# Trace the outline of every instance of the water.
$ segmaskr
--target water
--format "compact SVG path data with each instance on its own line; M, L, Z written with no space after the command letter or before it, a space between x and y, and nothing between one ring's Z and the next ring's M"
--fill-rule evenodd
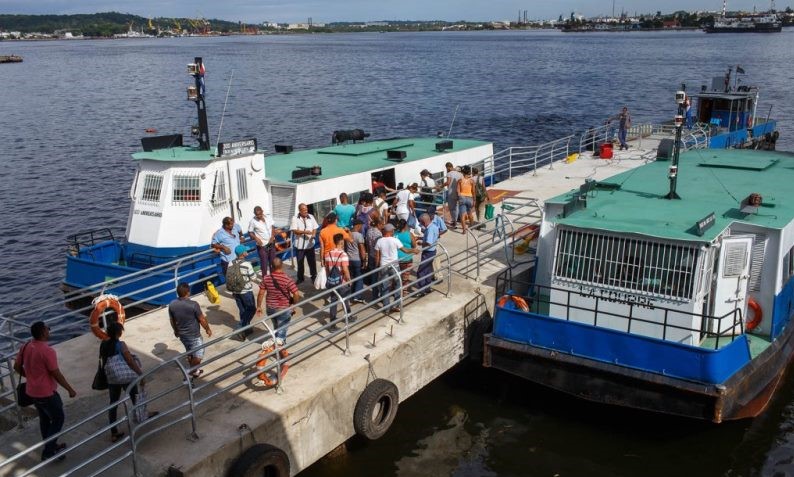
M30 300L57 296L64 271L65 237L72 233L97 227L125 228L128 211L128 193L135 166L130 158L146 128L156 128L160 134L189 133L196 107L185 100L185 88L190 82L184 67L195 56L202 56L207 66L208 106L212 141L216 140L230 78L231 83L221 140L255 136L264 147L283 141L302 147L328 145L332 130L362 127L375 138L432 134L449 129L456 106L452 135L495 141L495 147L536 144L597 125L625 104L632 110L634 122L667 120L675 114L674 92L683 81L693 90L737 63L747 71L746 82L763 87L759 115L771 114L780 121L780 149L794 149L794 92L792 88L792 30L773 35L706 35L695 31L618 34L563 34L556 32L485 32L319 35L95 41L0 42L0 54L21 54L25 63L0 66L0 220L4 259L1 274L0 312L22 306ZM788 382L768 413L755 421L713 426L606 410L559 397L496 372L463 367L438 380L402 405L395 427L382 441L365 445L353 440L349 454L317 463L304 475L500 475L751 475L794 475L794 383Z

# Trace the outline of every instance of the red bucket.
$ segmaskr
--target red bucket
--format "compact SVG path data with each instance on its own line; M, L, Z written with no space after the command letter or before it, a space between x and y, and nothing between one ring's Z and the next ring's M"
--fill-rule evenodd
M602 143L600 146L600 156L598 156L602 159L611 159L613 156L613 147L612 143Z

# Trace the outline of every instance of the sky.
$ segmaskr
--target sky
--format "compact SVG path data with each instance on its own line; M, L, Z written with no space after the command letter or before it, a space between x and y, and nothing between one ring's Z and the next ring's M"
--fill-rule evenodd
M567 18L572 11L587 16L610 15L614 6L616 14L624 10L629 14L661 11L666 14L678 10L722 10L722 0L605 0L0 0L0 14L67 14L115 11L149 17L170 17L213 18L250 23L259 23L264 21L287 22L305 22L310 16L315 23L340 21L404 20L489 21L517 19L520 11L526 10L529 19L556 19L560 14ZM752 10L754 6L763 11L770 7L770 0L729 0L728 10ZM780 10L791 5L794 1L780 0L775 5Z

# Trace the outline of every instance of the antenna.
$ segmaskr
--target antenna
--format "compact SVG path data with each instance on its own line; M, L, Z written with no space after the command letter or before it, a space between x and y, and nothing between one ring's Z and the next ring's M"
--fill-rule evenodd
M221 133L226 110L232 82L234 70L232 70L230 75L229 82L223 108L219 127L219 131L216 140L216 152L220 141Z
M669 192L664 198L671 200L675 199L679 200L682 198L676 193L678 167L681 143L681 139L686 100L685 85L681 84L682 89L675 94L675 98L678 105L678 112L674 119L674 123L676 127L676 134L674 148L673 160L669 170L669 175L670 187Z
M450 137L451 133L456 117L458 110L460 105L458 104L455 109L451 123L448 132L447 137Z
M194 129L193 133L199 142L199 150L209 150L209 137L206 106L204 98L205 92L205 83L204 78L205 72L205 68L201 57L194 57L194 63L188 65L188 73L194 77L194 85L188 88L188 100L194 101L197 105L198 123L198 127Z

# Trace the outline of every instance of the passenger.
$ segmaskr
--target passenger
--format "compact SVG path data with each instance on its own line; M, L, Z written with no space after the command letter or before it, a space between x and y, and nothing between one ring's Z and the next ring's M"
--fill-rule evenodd
M631 116L626 106L624 106L620 113L610 118L610 120L619 120L618 133L618 137L620 145L620 150L628 149L627 138L627 132L631 125Z
M310 278L313 283L317 274L316 268L315 247L315 235L319 226L313 215L308 213L308 208L306 204L300 204L298 208L300 213L295 217L291 219L291 224L290 228L294 236L294 247L296 251L297 259L297 284L303 283L305 275L304 260L308 262L310 273Z
M214 233L211 242L211 248L216 252L220 254L222 273L225 276L228 265L236 256L234 250L244 239L241 227L236 223L232 217L224 217L222 220L222 227Z
M415 194L418 189L418 185L415 183L409 186L408 188L399 190L393 202L393 208L398 219L407 221L410 216L414 214L415 206Z
M429 288L434 280L434 269L433 264L436 253L436 244L440 237L438 227L428 213L425 213L420 216L419 220L424 229L424 235L422 239L422 249L420 261L417 272L417 288L419 292L416 296L423 296L433 291Z
M382 230L383 224L375 208L370 214L370 226L365 236L365 244L367 252L364 264L365 273L372 272L378 268L378 263L376 258L377 252L375 247L377 243L383 235ZM367 275L365 282L369 286L378 282L378 273L372 273ZM372 301L377 300L380 296L380 286L375 286L370 289L372 294Z
M420 172L420 182L419 184L421 195L420 199L423 205L431 204L435 203L434 193L437 189L437 185L430 172L426 168Z
M362 192L356 207L356 212L354 218L358 220L362 223L362 227L361 234L364 235L369 227L369 214L373 207L373 195L368 192ZM352 227L352 220L351 225Z
M344 234L338 233L333 236L333 241L334 247L326 252L323 257L323 261L326 272L327 279L326 286L327 289L337 288L337 292L343 301L343 307L346 307L344 301L349 292L350 273L349 272L349 256L344 252L345 244ZM336 322L338 297L336 293L332 293L329 297L330 308L329 309L331 323Z
M414 253L412 249L403 247L402 242L394 236L395 227L391 224L386 224L383 228L383 237L378 240L374 247L376 252L375 259L375 263L377 267L382 267L379 280L382 280L380 294L383 301L383 307L386 313L399 312L400 308L398 304L401 300L397 286L397 272L394 267L398 261L398 251L401 250L406 253ZM390 296L394 301L395 305L390 308Z
M256 241L256 248L260 263L262 277L268 274L270 261L275 257L275 249L274 245L276 232L273 222L270 217L265 215L261 206L254 207L254 217L250 222L248 228L249 236Z
M339 195L339 203L335 206L334 211L337 217L336 223L339 228L348 228L356 211L356 207L349 203L348 195L344 192Z
M168 311L171 325L175 337L181 341L187 353L187 360L191 373L191 378L197 378L203 374L203 369L198 369L204 354L203 344L200 327L204 329L208 337L212 337L212 331L198 303L189 298L190 288L189 284L182 282L177 287L177 298L168 305Z
M337 218L335 212L330 212L326 217L327 225L320 231L320 256L324 257L326 253L334 248L334 242L333 237L337 234L342 234L346 241L350 241L353 239L348 232L337 225Z
M256 306L257 308L256 314L261 315L263 311L263 300L265 305L266 316L272 319L275 332L275 342L270 338L263 343L264 350L275 346L282 347L286 344L287 330L291 317L295 310L287 311L292 303L297 303L302 298L297 285L283 270L283 264L280 258L276 257L272 264L272 272L260 283ZM286 354L286 350L281 350L282 358Z
M236 278L238 282L235 288L231 290L239 311L239 323L237 328L240 329L247 327L250 323L256 312L256 306L253 291L253 280L256 275L251 264L246 260L247 252L247 248L243 245L238 245L235 250L237 257L230 265L229 271L227 274L227 291L231 285L230 278ZM239 341L244 341L246 337L253 333L253 330L248 329L239 333L233 337ZM235 270L239 270L239 276L235 277Z
M123 361L132 371L139 376L143 373L139 361L130 352L125 342L121 341L120 339L124 331L123 325L116 322L112 322L107 327L107 333L109 337L100 344L100 355L103 365L107 370L107 363L113 356L120 355ZM108 388L110 404L116 403L120 398L123 391L127 391L129 386L135 378L126 382L121 383L113 382L110 374L108 377ZM116 425L117 415L117 405L108 410L108 418L111 425L111 442L115 442L124 436L124 432L119 432ZM137 403L138 390L136 385L128 390L133 403ZM154 412L147 417L152 417L158 413ZM141 386L145 385L142 380Z
M457 181L463 177L461 173L455 170L453 165L451 162L447 162L445 166L447 171L446 178L444 185L447 195L447 204L451 220L450 225L452 229L454 229L458 220L458 194Z
M446 233L448 229L443 219L436 214L437 206L432 205L427 207L426 212L431 218L431 222L435 224L438 228L439 232L439 237Z
M480 173L478 168L474 167L472 170L472 177L474 181L475 191L474 211L476 215L476 221L480 223L481 217L485 217L481 213L482 208L489 200L484 178Z
M374 200L373 203L374 208L378 211L379 218L382 223L388 223L390 219L389 212L389 205L387 199L387 193L385 188L381 188L376 191L377 196Z
M411 281L410 273L410 269L413 264L413 257L412 253L403 252L403 249L416 249L416 241L406 220L400 219L396 228L396 232L395 236L401 243L402 248L398 252L399 265L403 289L403 297L408 293L408 285Z
M363 224L361 220L355 218L352 223L351 242L345 242L345 250L349 259L349 268L351 280L351 287L350 294L354 303L365 303L360 293L363 286L362 280L357 278L362 275L362 262L366 255L365 238L362 232Z
M50 328L42 321L37 321L31 325L30 330L32 340L24 344L17 355L13 366L15 371L26 379L26 393L33 401L38 414L41 437L45 440L61 431L65 420L62 401L57 389L59 383L68 393L70 398L74 398L77 394L60 371L55 350L46 343L50 337ZM66 444L57 442L57 437L47 441L43 447L40 460L44 461L64 451ZM63 459L66 455L60 455L59 460Z
M474 195L475 183L471 176L471 170L469 166L464 166L462 169L463 177L457 181L458 198L459 210L458 214L461 224L463 233L465 234L467 230L467 219L471 224L473 221L473 217Z

